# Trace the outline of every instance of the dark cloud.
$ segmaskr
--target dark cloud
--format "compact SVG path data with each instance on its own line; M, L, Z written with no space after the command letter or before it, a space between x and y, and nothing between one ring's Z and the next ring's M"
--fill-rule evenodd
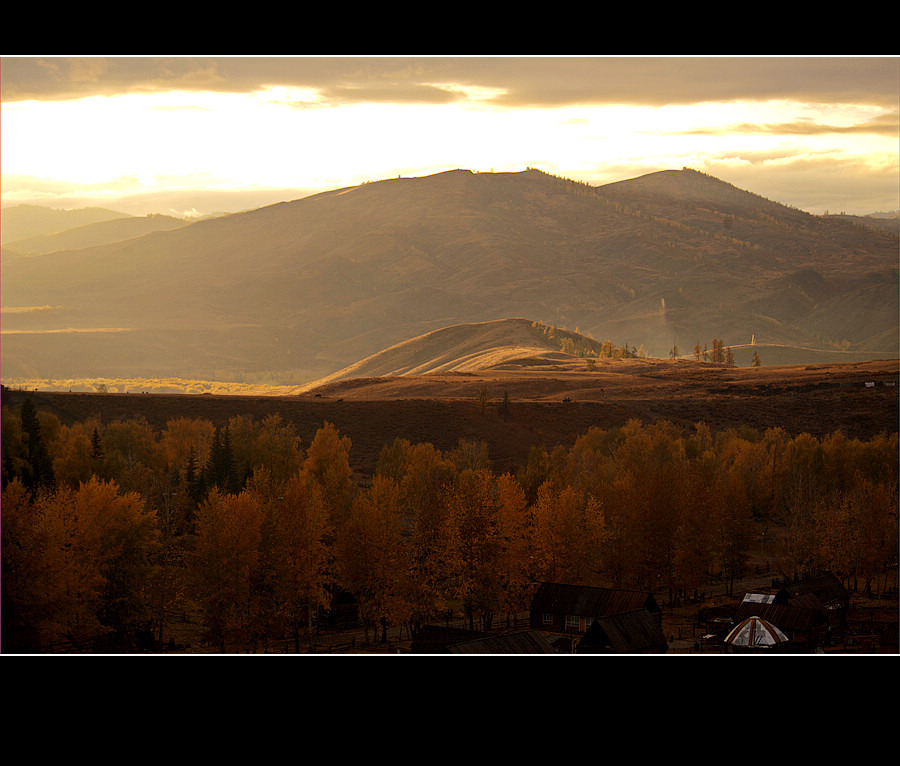
M0 96L3 100L50 99L179 88L242 93L269 85L316 88L333 102L445 103L463 96L451 86L497 89L495 103L504 106L547 106L608 103L656 105L702 101L786 98L817 102L895 105L900 101L897 57L833 57L761 58L532 57L108 57L8 57L0 61Z

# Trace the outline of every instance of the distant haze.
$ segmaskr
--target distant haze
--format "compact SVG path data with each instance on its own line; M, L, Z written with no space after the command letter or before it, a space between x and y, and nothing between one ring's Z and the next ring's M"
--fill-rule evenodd
M628 179L663 168L691 167L810 213L843 212L859 215L900 208L898 57L442 57L4 57L2 61L2 204L31 202L59 207L103 206L139 215L157 213L189 218L243 210L331 189L398 176L419 177L457 168L500 172L532 167L594 185Z
M124 377L185 377L258 383L306 383L328 375L401 342L452 325L518 318L576 331L601 342L641 347L650 355L689 354L697 343L762 344L778 349L778 361L820 360L822 351L850 358L882 358L898 354L897 222L867 226L847 216L815 217L693 169L657 172L596 188L535 170L512 173L446 172L420 178L386 179L84 249L32 255L3 251L3 373L5 378Z

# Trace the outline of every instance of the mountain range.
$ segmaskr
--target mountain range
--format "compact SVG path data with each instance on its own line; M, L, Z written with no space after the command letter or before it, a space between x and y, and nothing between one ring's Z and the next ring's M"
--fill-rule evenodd
M718 339L735 346L763 345L782 363L820 361L824 352L850 359L898 357L898 227L871 226L845 216L817 216L774 202L695 170L668 170L597 187L532 170L515 173L444 172L425 177L388 179L330 191L234 214L89 246L23 255L4 243L2 258L2 358L4 378L175 376L250 382L303 383L324 378L384 350L444 328L518 318L567 329L589 339L642 348L648 355L667 357L676 346L682 355ZM456 349L462 357L475 351L467 345ZM447 350L432 351L447 362Z

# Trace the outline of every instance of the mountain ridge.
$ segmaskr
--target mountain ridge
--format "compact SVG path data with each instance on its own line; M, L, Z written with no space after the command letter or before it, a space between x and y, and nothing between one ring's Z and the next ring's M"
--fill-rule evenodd
M191 224L120 243L3 262L4 307L51 306L50 311L3 314L5 375L35 372L46 377L142 371L217 379L275 374L291 382L317 380L398 343L446 326L524 316L561 327L581 327L595 337L647 347L648 353L665 357L674 344L682 348L724 337L731 342L761 341L839 349L842 343L862 347L879 337L896 349L897 236L796 211L695 171L665 171L596 188L534 170L499 174L454 170L429 176L375 181ZM828 299L864 310L850 338L839 335L849 325L821 308ZM49 329L123 327L126 337L85 333L65 345ZM70 346L83 360L65 358ZM797 272L807 280L784 280ZM41 331L22 340L23 330Z

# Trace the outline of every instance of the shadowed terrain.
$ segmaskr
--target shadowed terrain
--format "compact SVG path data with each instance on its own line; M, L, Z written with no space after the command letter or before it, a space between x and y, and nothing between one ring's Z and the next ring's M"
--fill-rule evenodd
M731 344L755 343L782 351L769 362L820 362L822 352L842 352L846 361L898 356L898 234L835 216L812 216L688 169L662 172L596 188L532 170L519 173L474 173L460 169L421 178L397 178L346 188L100 246L2 260L4 380L27 378L173 376L252 383L309 384L403 341L449 326L524 317L622 345L643 346L649 355L665 358L675 345L684 353L717 337Z
M309 445L317 429L327 420L352 440L351 465L360 482L372 476L381 448L399 438L430 443L442 451L456 448L460 439L486 442L496 471L514 471L527 463L530 446L569 446L590 427L615 428L635 417L645 423L667 420L689 429L704 421L714 433L729 428L781 428L793 436L805 432L820 438L838 429L850 438L867 439L882 432L898 431L898 360L842 364L825 364L739 368L702 362L634 359L597 361L594 373L583 370L585 360L563 362L548 370L544 364L519 368L350 379L332 382L295 396L242 396L126 393L107 394L4 390L3 404L17 410L25 396L32 396L35 406L57 415L66 424L97 416L105 422L141 417L160 430L174 417L205 418L222 425L237 414L260 420L273 413L296 425L304 446ZM487 390L487 400L482 413L481 392Z

